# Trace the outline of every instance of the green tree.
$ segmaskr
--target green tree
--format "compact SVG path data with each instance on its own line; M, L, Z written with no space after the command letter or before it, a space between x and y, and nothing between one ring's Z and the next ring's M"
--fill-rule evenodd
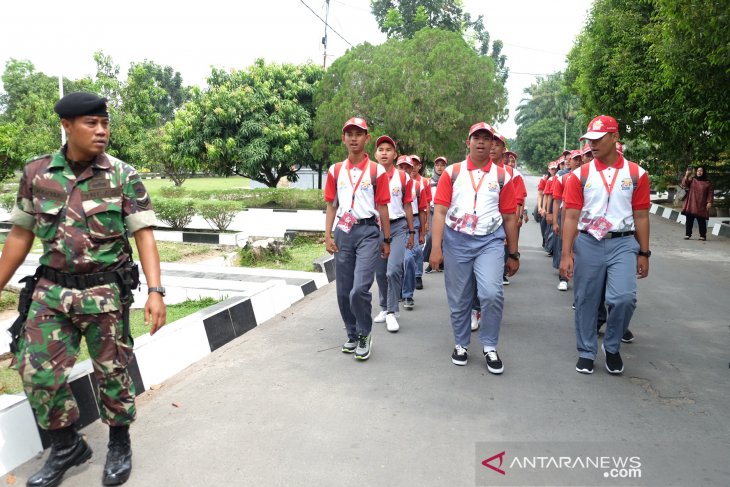
M208 80L208 89L194 94L193 98L177 113L174 121L165 126L165 145L170 151L170 159L179 158L190 163L197 159L208 171L227 176L234 174L249 178L274 188L282 177L296 181L298 167L314 165L311 154L312 120L314 112L313 96L315 87L323 75L323 69L315 65L267 64L260 58L253 66L241 71L213 70Z
M379 25L381 31L389 37L404 38L411 38L420 30L426 27L437 28L454 32L461 32L464 20L463 4L462 0L371 0L371 10Z
M331 163L346 158L346 151L340 140L342 123L353 116L361 116L367 119L375 136L386 132L397 140L400 153L417 153L426 161L431 161L438 155L445 155L451 160L459 160L464 157L466 133L470 125L478 121L503 121L506 117L506 93L504 88L495 78L496 66L491 58L479 55L468 45L460 34L436 29L422 29L411 39L390 39L379 47L368 44L359 45L335 61L328 70L315 96L315 102L318 107L315 122L315 139L313 147L315 158Z

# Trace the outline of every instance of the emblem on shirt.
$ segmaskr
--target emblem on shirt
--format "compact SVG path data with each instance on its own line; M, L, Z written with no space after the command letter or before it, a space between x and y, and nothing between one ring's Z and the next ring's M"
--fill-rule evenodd
M621 189L624 190L628 190L632 189L633 186L631 178L624 178L621 183Z
M343 180L340 180L338 183L338 189L342 189L347 187L347 183Z
M493 181L490 181L488 185L488 190L491 192L497 192L499 187L497 182Z
M393 196L397 196L400 195L400 189L399 187L396 187L392 188L391 192Z
M368 190L368 189L371 185L372 184L368 181L362 181L361 185L361 189L364 190Z

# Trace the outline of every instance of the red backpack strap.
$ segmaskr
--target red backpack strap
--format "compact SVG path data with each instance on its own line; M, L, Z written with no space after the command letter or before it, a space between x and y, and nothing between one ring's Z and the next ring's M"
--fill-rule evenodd
M405 191L406 187L406 176L405 172L401 171L402 170L395 169L399 174L401 185L401 187L402 199L405 200L406 195Z
M501 191L504 186L506 177L505 174L505 168L503 167L497 166L497 174L499 186Z
M589 172L589 168L590 162L587 164L585 164L580 167L580 177L581 189L584 189L586 184Z
M635 191L638 181L638 177L639 169L638 164L635 163L630 161L627 161L629 166L629 171L633 186L633 187Z
M334 177L336 185L337 185L340 171L342 166L342 162L337 162L334 166Z
M462 163L460 162L455 164L452 167L452 172L451 177L452 187L455 183L456 179L457 179L460 172L461 165Z
M377 174L378 164L372 161L370 161L370 175L371 183L373 187L373 194L375 194L377 178Z

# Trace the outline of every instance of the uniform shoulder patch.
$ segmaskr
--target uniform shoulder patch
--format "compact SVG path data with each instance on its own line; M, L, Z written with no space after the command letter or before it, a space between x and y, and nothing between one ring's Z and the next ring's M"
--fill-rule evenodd
M26 165L38 160L40 160L53 157L52 156L52 154L43 154L45 155L40 155L32 158L26 161Z

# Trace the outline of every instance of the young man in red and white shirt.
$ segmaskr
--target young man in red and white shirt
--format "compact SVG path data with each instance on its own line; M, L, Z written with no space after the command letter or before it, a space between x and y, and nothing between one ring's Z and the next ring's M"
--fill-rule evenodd
M543 192L542 206L544 219L546 224L543 236L544 247L549 257L553 257L554 241L555 236L553 231L552 198L553 186L560 163L559 160L550 163L548 167L549 172L549 176L546 182Z
M414 217L415 242L412 248L406 250L403 262L404 268L404 275L402 291L403 307L407 310L411 310L416 306L413 298L415 289L419 288L418 284L418 263L421 262L421 273L423 268L422 263L422 246L425 237L421 230L426 228L428 221L428 196L423 179L418 172L421 167L417 157L411 156L401 156L398 160L398 167L409 174L413 180L412 191L412 210Z
M414 246L414 230L412 204L412 188L413 182L407 174L395 167L394 162L396 155L396 142L390 136L384 135L377 139L375 156L381 166L385 169L389 182L389 187L391 198L388 207L391 241L389 258L379 260L376 270L376 279L378 284L380 312L373 320L377 323L386 322L386 329L390 332L397 332L400 328L397 317L402 289L404 273L403 263L406 250Z
M448 167L444 172L437 187L432 235L433 241L430 264L437 269L443 259L445 266L445 285L455 343L451 361L457 365L467 365L467 349L470 342L470 317L475 290L474 281L482 312L480 338L489 373L500 374L505 368L497 352L497 347L504 303L504 293L502 284L504 243L506 237L509 256L508 267L510 276L517 272L520 258L517 245L517 225L514 189L510 175L491 161L490 152L495 131L487 124L481 121L470 128L466 144L470 153L466 160Z
M581 166L582 162L579 149L570 152L566 160L567 167L558 172L552 186L552 216L554 239L552 265L554 269L560 269L560 264L562 247L561 232L564 211L563 202L563 187L568 177L572 177L572 171ZM568 288L568 280L560 274L558 276L559 281L557 288L560 291L567 292Z
M347 121L342 128L342 140L348 150L348 159L329 168L324 193L324 197L327 203L325 233L326 250L335 256L336 270L336 288L338 304L347 332L348 339L341 349L345 353L354 353L357 360L367 360L370 356L372 337L372 312L370 288L374 279L374 272L379 258L387 258L390 251L390 229L388 207L390 200L389 181L384 168L368 158L365 147L370 138L366 121L356 117ZM382 225L382 236L378 225ZM334 227L334 239L332 233Z
M599 304L605 287L605 300L608 307L607 326L602 347L606 358L605 365L610 374L623 373L624 366L620 353L621 337L628 328L636 305L636 279L647 277L649 270L649 178L645 170L634 163L626 160L616 149L616 143L619 139L618 124L613 117L602 115L590 121L587 133L581 138L589 140L594 160L573 172L573 176L567 180L564 190L565 221L563 227L563 246L560 273L567 278L574 278L576 334L579 358L575 369L581 373L592 373L597 351L597 332L596 325Z
M423 214L423 220L416 221L418 246L414 247L415 269L415 289L419 290L423 288L422 276L424 271L424 255L423 246L425 245L426 235L430 233L430 227L431 223L430 212L431 203L433 199L431 187L429 179L422 176L423 166L419 156L415 155L411 155L414 165L411 176L414 181L414 187L420 188L419 194L419 198L423 197L426 202L426 210L419 210L419 216Z
M432 176L428 178L429 186L432 196L435 196L436 187L444 170L449 162L445 156L439 156L434 160L434 164ZM426 234L426 242L424 246L424 259L427 263L430 259L430 255L432 242L431 233L433 219L434 207L433 197L431 199L429 213L429 230ZM424 273L430 273L434 271L429 264L427 266ZM440 272L443 269L435 269L436 272Z

